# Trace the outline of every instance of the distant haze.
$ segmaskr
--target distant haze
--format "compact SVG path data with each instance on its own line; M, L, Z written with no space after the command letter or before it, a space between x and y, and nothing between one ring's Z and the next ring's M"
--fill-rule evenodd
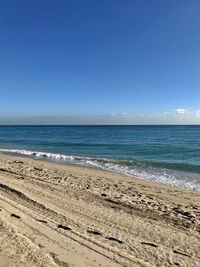
M19 125L17 124L24 125L108 125L124 125L153 124L200 124L200 111L196 110L191 111L182 109L179 109L169 112L149 114L131 114L123 112L121 113L115 113L100 115L91 115L83 116L79 115L69 116L47 116L25 117L14 117L0 118L0 125Z

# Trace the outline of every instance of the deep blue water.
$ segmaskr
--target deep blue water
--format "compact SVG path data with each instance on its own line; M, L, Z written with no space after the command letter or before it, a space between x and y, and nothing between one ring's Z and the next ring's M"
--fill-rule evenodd
M131 175L135 175L141 178L183 187L200 190L200 126L0 126L0 149L10 149L6 152L26 154L35 157L59 161L63 163L68 162L82 165L99 167L105 169L122 172ZM41 153L33 154L34 150ZM46 152L55 154L43 154Z

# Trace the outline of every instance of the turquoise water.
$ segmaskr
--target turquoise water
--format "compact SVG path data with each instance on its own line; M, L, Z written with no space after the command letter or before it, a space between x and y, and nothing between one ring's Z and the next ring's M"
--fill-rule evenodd
M200 190L200 126L0 126L0 151L8 153L21 154L36 158L57 161L63 163L69 163L87 166L91 166L136 176L140 178L195 190Z

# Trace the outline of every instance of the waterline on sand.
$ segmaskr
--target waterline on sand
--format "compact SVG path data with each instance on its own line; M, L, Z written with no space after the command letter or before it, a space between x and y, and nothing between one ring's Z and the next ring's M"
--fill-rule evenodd
M107 171L111 171L120 173L136 177L140 179L149 180L158 183L166 184L172 186L196 191L200 191L200 183L199 174L194 172L189 172L177 170L164 168L157 168L149 165L145 163L140 163L131 161L109 159L105 158L99 158L85 157L46 152L26 150L14 149L7 149L1 148L0 152L7 153L7 154L30 157L34 159L39 159L56 162L56 163L73 164L86 167L90 167L102 169Z

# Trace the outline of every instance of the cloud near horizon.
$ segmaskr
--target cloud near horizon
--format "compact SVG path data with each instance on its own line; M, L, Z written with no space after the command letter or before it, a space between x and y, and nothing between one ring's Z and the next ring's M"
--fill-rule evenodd
M198 110L193 109L195 110L184 109L182 108L179 108L175 110L176 115L181 115L195 117L200 118L200 110L196 109Z
M156 124L200 124L200 110L196 109L195 110L191 110L183 108L178 108L171 111L160 112L150 113L138 113L118 112L114 112L106 114L98 114L78 115L80 114L58 116L60 115L48 116L22 117L13 118L15 117L6 118L0 117L0 125L15 125L19 124L26 125L30 124L37 125L47 125L51 124L56 125L75 125L79 124L84 125L84 124L89 125L108 124L106 125L121 124Z

